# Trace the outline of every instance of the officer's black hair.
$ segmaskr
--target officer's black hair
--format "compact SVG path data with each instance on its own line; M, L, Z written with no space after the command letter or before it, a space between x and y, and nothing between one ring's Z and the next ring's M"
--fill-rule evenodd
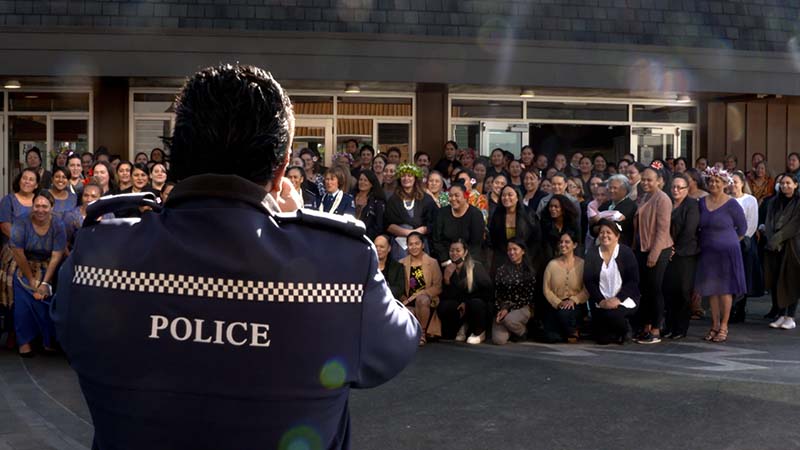
M267 184L276 176L278 169L282 173L285 157L291 141L294 124L294 116L289 98L270 73L253 66L222 64L201 70L186 82L176 102L176 120L173 136L169 143L171 151L171 167L174 179L179 181L190 176L207 173L238 175L255 183Z
M37 170L30 168L24 168L14 179L12 185L12 189L14 193L20 192L21 188L20 183L22 175L26 172L34 173L36 179L37 187L40 182L40 176Z
M49 191L45 189L41 189L41 190L36 191L33 198L33 202L35 203L36 198L41 197L43 197L47 199L51 206L51 208L54 207L55 203L55 199L53 195Z

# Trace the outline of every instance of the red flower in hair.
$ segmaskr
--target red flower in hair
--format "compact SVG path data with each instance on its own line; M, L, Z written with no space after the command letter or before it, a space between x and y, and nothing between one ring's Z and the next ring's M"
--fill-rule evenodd
M83 181L83 185L87 185L91 180L93 177L93 168L91 169L89 169L88 175Z
M654 168L658 170L662 170L663 168L663 163L660 161L654 161L649 165L653 168Z

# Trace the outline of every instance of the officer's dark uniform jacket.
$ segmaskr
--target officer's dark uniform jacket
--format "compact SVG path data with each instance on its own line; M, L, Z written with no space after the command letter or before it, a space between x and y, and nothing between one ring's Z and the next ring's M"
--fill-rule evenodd
M378 268L375 250L356 221L317 212L274 214L264 205L265 189L236 176L204 175L187 179L176 186L163 210L141 218L105 221L79 230L75 249L62 267L52 310L60 341L79 379L95 425L95 449L276 449L306 443L312 448L347 449L349 440L348 389L376 386L394 377L412 359L418 342L419 325L405 307L395 301Z

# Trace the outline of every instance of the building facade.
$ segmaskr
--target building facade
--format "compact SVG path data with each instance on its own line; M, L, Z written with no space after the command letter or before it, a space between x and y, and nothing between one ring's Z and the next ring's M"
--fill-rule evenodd
M448 138L487 155L496 146L517 153L525 143L551 156L557 152L601 152L612 161L631 151L641 160L673 156L721 158L734 153L745 169L753 152L766 153L771 170L782 170L786 155L800 147L800 42L797 37L800 6L792 2L764 1L612 0L316 0L0 1L0 109L3 189L8 190L11 178L24 163L24 151L34 145L47 152L48 166L58 150L88 151L102 145L125 159L161 146L173 127L173 100L185 77L200 68L226 61L253 64L269 69L290 92L298 119L295 148L310 146L320 149L327 159L350 138L379 148L400 147L405 158L424 150L437 159Z

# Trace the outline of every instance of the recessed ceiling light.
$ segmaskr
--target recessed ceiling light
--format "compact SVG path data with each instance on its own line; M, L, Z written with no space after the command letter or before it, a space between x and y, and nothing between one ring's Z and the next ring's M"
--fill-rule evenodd
M691 98L687 95L678 95L676 101L679 103L689 103L691 102Z
M9 80L2 86L6 89L20 89L21 87L21 83L17 80Z
M360 88L358 84L350 83L348 83L345 89L345 93L360 93Z
M527 89L522 89L519 95L522 98L531 98L535 97L535 94L533 90Z
M37 99L39 98L38 95L25 95L25 98L28 99Z

